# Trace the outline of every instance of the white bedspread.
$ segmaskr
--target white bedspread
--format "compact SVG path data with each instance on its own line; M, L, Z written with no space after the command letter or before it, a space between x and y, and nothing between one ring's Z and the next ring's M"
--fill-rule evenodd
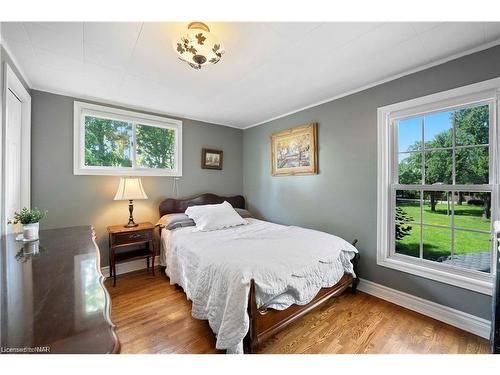
M291 226L284 226L250 218L248 225L208 232L194 231L194 227L179 228L171 231L162 230L162 242L161 263L166 266L166 272L170 279L170 283L180 285L192 303L192 316L198 319L208 320L209 324L216 336L216 349L225 349L230 353L241 353L243 348L242 341L249 329L249 318L247 312L248 296L251 278L255 279L256 289L256 298L258 307L265 305L275 309L284 309L293 304L303 305L311 301L322 287L330 287L337 283L345 272L354 273L350 260L357 250L345 240L327 233Z

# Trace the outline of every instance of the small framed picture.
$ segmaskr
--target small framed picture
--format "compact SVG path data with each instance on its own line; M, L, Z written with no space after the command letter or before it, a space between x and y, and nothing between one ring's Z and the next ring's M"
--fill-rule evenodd
M206 149L202 149L202 163L201 165L202 169L209 169L222 170L223 168L223 151L219 150Z

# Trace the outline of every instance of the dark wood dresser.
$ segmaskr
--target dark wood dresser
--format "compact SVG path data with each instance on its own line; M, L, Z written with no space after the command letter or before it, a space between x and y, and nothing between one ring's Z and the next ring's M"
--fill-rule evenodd
M1 353L119 353L120 345L110 315L110 298L103 284L104 278L100 271L100 257L99 250L95 242L93 229L89 226L83 226L40 231L40 240L33 243L16 242L14 234L3 236L1 240L0 268L1 292Z

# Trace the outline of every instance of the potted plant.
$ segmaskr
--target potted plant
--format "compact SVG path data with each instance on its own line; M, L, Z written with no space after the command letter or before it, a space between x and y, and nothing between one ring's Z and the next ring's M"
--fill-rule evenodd
M38 239L39 229L39 221L47 215L47 211L42 211L36 207L31 210L25 207L19 212L15 212L14 218L9 220L7 224L16 224L21 223L23 226L23 239L29 241L33 241Z

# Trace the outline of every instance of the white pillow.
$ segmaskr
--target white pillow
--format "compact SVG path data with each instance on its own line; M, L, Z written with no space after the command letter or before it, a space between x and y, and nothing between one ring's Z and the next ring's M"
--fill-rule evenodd
M224 201L222 204L218 204L195 206L188 207L185 212L196 224L196 229L200 231L209 231L248 224L248 221L242 218L228 202Z

